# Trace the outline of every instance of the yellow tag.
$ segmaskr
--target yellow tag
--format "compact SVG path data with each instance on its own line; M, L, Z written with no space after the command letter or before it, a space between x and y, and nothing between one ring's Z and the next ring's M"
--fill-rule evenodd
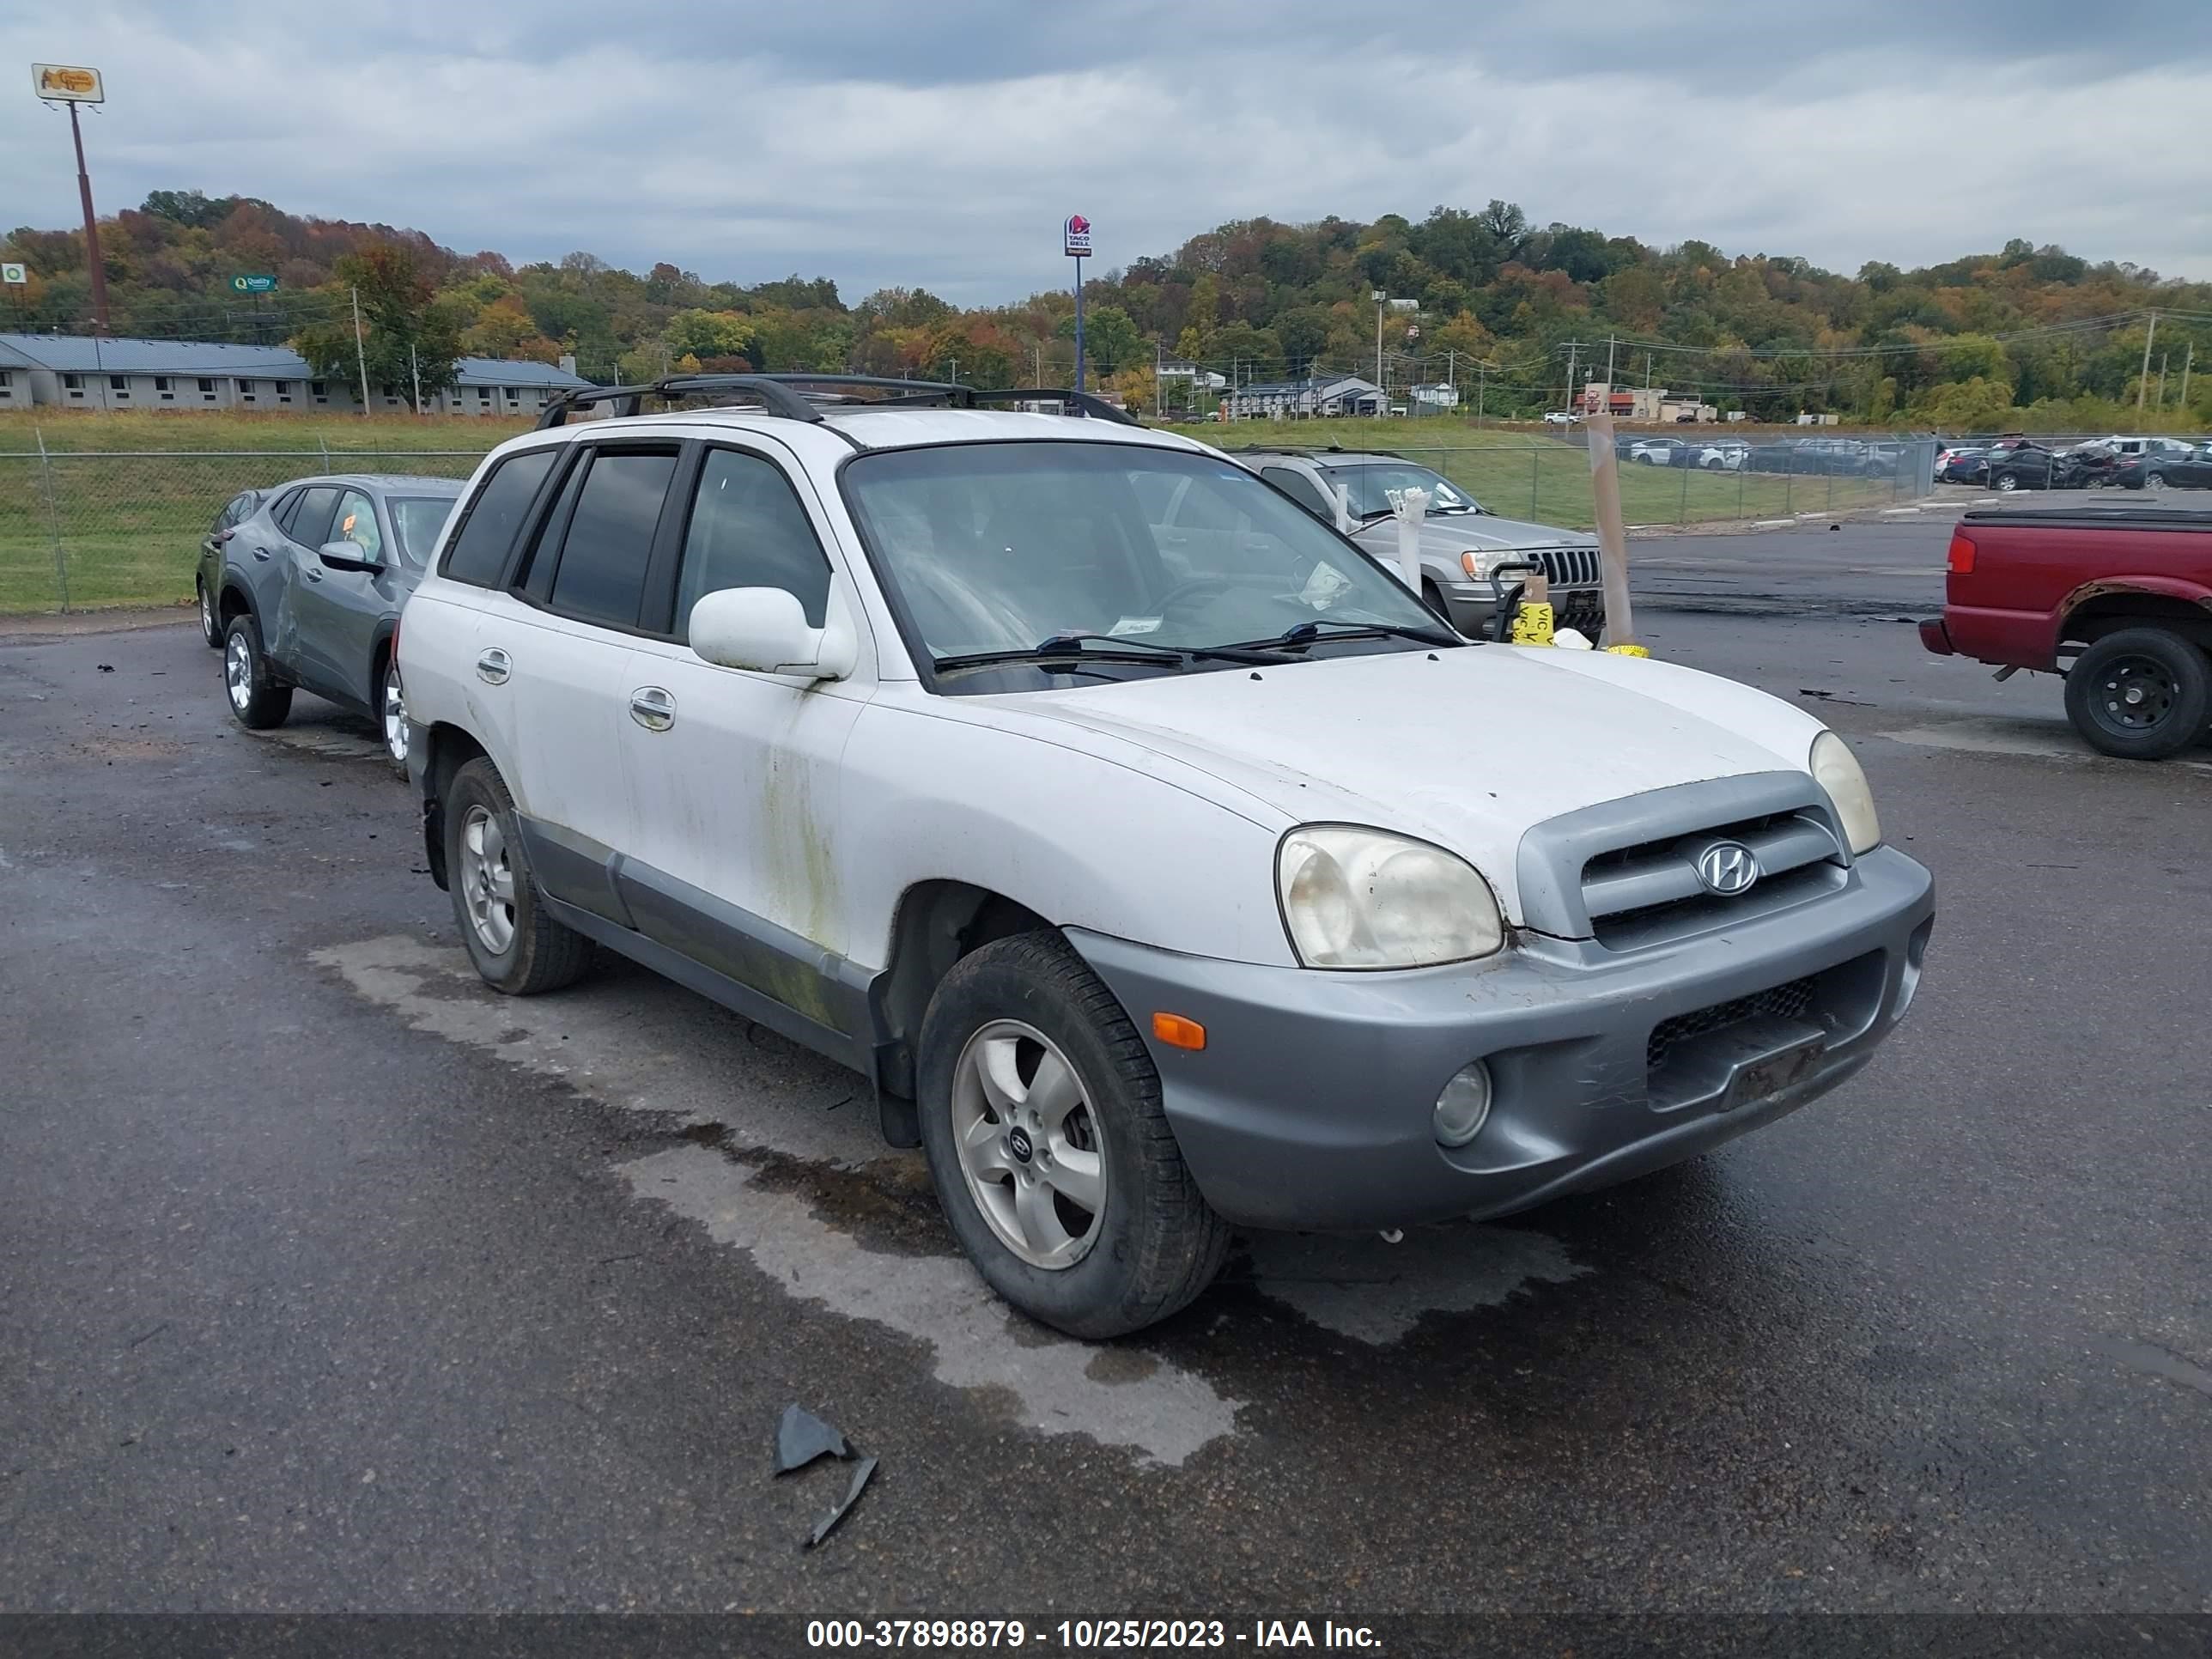
M357 514L349 514L342 524L342 534L349 535L355 528Z
M1517 609L1510 629L1510 641L1516 644L1548 646L1553 643L1554 630L1554 607L1549 603L1523 603Z
M1636 644L1619 644L1604 647L1605 651L1612 653L1632 657L1648 658L1651 655L1647 647Z

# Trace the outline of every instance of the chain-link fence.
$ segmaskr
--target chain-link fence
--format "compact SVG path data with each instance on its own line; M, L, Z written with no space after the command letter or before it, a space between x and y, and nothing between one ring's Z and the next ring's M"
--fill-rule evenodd
M481 459L482 449L343 449L321 446L286 450L191 452L0 452L0 614L189 602L201 542L227 501L238 493L322 472L387 472L465 477ZM1844 440L1623 439L1620 442L1622 504L1631 528L1781 519L1908 503L1927 495L1936 447L1930 442ZM1580 439L1516 446L1389 446L1388 432L1377 442L1442 473L1495 514L1584 529L1594 523L1588 453ZM1313 441L1296 422L1277 430L1257 424L1206 434L1230 447ZM1350 451L1357 440L1331 434Z
M465 479L482 459L484 449L352 450L319 445L288 450L189 452L0 452L0 615L190 601L202 541L227 502L243 489L268 489L293 479L327 472L414 474Z

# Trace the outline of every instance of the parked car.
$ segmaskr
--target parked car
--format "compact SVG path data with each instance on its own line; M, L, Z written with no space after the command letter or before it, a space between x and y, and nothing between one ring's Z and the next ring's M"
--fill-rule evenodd
M2054 453L2039 445L2024 441L1993 447L1987 458L1983 481L1989 489L2005 494L2021 489L2043 489L2053 487Z
M1674 465L1688 447L1682 441L1670 438L1647 438L1632 441L1626 459L1632 463L1658 466Z
M1578 423L1583 417L1572 411L1547 411L1543 417L1544 423L1550 426L1566 427Z
M1980 484L1985 483L1988 468L1988 451L1980 446L1948 447L1939 453L1934 475L1937 482Z
M1218 451L1180 435L1089 418L989 411L972 387L886 391L886 407L816 406L781 377L733 376L728 392L766 405L583 421L509 440L484 461L407 612L398 643L428 859L481 976L512 994L551 990L585 971L594 940L866 1073L891 1141L921 1145L950 1227L988 1284L1032 1318L1088 1338L1135 1330L1185 1305L1217 1273L1234 1227L1364 1230L1515 1211L1688 1158L1807 1103L1863 1065L1913 1000L1934 916L1928 872L1887 844L1849 746L1802 710L1736 683L1658 661L1462 641L1361 548ZM1161 504L1195 491L1206 499L1181 542L1161 531ZM606 388L557 400L547 419L620 394Z
M1687 453L1695 459L1688 463L1707 471L1740 471L1745 466L1751 447L1741 440L1722 440L1703 443L1693 443L1688 447Z
M1482 637L1491 631L1501 589L1491 573L1503 563L1522 562L1540 565L1549 583L1556 626L1575 629L1595 643L1602 635L1604 611L1597 542L1589 533L1500 518L1434 470L1382 451L1273 449L1231 452L1321 520L1352 539L1389 568L1399 565L1395 501L1409 487L1429 493L1421 538L1422 596L1461 633ZM1170 538L1186 533L1185 518L1211 500L1205 493L1185 490L1164 505L1158 523Z
M1749 471L1802 476L1842 476L1857 474L1863 470L1863 446L1852 441L1832 439L1793 439L1751 447L1743 465Z
M2107 755L2145 760L2171 757L2203 738L2212 710L2212 511L2107 507L2092 510L1973 511L1963 515L1948 545L1946 604L1942 617L1919 624L1923 646L1936 655L1965 655L2005 669L2063 672L2067 714L2087 742Z
M453 480L402 475L337 475L301 479L263 493L242 515L226 526L221 516L204 546L196 580L201 624L207 642L223 650L226 692L234 716L251 729L274 726L286 719L297 687L376 719L392 763L404 765L407 739L399 676L390 647L402 607L421 577L424 561L461 489ZM243 495L224 508L227 516L246 501Z
M222 648L222 633L216 605L216 594L207 579L210 569L220 570L223 558L222 550L240 524L249 518L267 497L267 491L248 489L231 497L218 512L202 541L196 572L196 599L204 641L212 648Z
M2160 491L2170 488L2212 489L2212 443L2194 449L2178 444L2172 448L2150 449L2118 459L2107 481L2118 487Z

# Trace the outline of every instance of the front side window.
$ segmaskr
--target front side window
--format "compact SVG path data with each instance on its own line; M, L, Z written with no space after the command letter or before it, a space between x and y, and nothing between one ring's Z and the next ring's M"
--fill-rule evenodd
M331 540L347 542L358 548L363 559L381 562L383 538L372 501L365 494L356 490L346 490L337 503L331 527Z
M1477 501L1431 469L1414 464L1392 461L1331 465L1322 469L1331 484L1348 495L1351 514L1358 520L1390 514L1399 496L1405 489L1418 488L1430 492L1429 515L1481 512Z
M961 445L871 453L846 464L842 483L882 580L893 592L911 648L925 661L990 652L1026 651L1079 633L1127 639L1130 647L1190 648L1273 638L1311 623L1316 635L1334 624L1414 629L1434 639L1437 621L1395 578L1242 467L1211 456L1144 445L1057 441ZM1173 523L1154 523L1146 507L1172 501ZM1399 649L1403 641L1363 641L1362 649Z
M676 611L678 636L687 635L691 607L702 594L734 586L781 587L799 599L810 626L823 627L831 570L804 507L780 467L757 456L726 450L713 450L705 458L685 538Z
M1291 468L1276 466L1263 468L1262 477L1281 489L1300 505L1326 523L1335 522L1334 508L1323 496L1319 487L1304 474Z
M442 559L441 572L446 576L476 586L488 586L497 580L520 529L558 453L553 446L523 451L499 463L477 492L457 534Z
M548 601L550 609L579 620L626 628L636 627L651 548L678 459L674 453L600 452L592 454L558 555Z

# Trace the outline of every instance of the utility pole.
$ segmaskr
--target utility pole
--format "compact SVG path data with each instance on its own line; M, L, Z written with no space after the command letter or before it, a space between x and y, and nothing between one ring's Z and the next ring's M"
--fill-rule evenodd
M2185 359L2185 368L2180 387L2180 406L2185 413L2187 407L2189 384L2193 361L2193 340L2189 343Z
M2170 358L2170 352L2160 354L2159 386L2160 393L2156 406L2162 411L2165 407L2164 396L2166 380L2168 362Z
M1479 427L1482 422L1486 381L1486 362L1478 360L1478 409L1476 419Z
M1388 299L1386 291L1378 288L1371 290L1371 295L1376 306L1376 380L1378 401L1377 419L1381 416L1383 407L1387 405L1387 394L1384 391L1383 350L1383 319Z
M1609 398L1613 386L1614 368L1615 338L1609 334L1607 340L1607 385Z
M353 322L356 343L356 351L362 392L362 414L366 418L369 412L369 392L366 370L365 352L359 308L357 285L350 288Z
M1570 356L1567 372L1565 404L1567 413L1574 413L1575 399L1574 379L1577 350L1582 343L1578 341L1569 341Z
M2149 364L2158 313L2154 307L2149 311L2149 323L2138 381L2137 410L2139 414L2142 411L2148 384Z
M1653 354L1647 350L1646 356L1646 374L1644 388L1650 390L1652 376Z
M419 373L419 364L416 346L411 342L410 346L410 377L412 382L414 407L418 417L423 414Z

